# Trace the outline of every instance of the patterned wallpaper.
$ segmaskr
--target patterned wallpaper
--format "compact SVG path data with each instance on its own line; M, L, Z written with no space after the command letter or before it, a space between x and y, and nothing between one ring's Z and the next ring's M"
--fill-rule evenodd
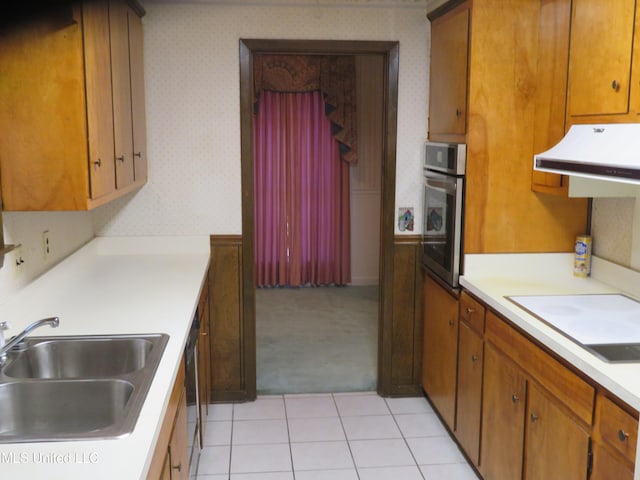
M98 209L92 215L94 228L97 235L241 234L240 136L238 47L240 38L329 39L400 41L396 206L414 206L417 219L421 213L420 196L423 147L427 129L427 78L429 24L424 6L409 8L330 6L319 4L312 6L241 6L195 3L155 3L147 1L144 21L145 59L145 76L149 162L149 182L142 190Z
M592 220L593 254L624 266L630 266L632 255L632 236L635 198L604 198L594 199L592 209ZM636 250L639 245L635 245Z

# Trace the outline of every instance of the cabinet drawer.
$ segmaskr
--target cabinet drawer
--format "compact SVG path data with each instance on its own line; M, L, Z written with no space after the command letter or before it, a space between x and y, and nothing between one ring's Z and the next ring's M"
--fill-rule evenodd
M598 396L599 414L599 420L600 432L603 439L626 457L629 461L634 462L635 458L636 450L638 426L638 418L631 415L619 407L609 399L603 396Z
M466 291L462 291L460 298L459 316L460 320L466 323L481 336L484 334L485 322L485 307L466 292Z
M524 370L544 386L549 392L573 411L576 416L590 426L593 421L593 416L595 396L595 389L582 379L521 334L492 312L488 311L486 315L486 328L485 339L491 342L502 351Z

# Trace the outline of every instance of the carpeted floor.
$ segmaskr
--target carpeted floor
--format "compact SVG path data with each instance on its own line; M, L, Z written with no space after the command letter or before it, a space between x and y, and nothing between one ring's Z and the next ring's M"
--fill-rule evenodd
M294 288L278 288L256 289L257 390L259 394L314 393L360 391L376 390L377 372L378 286L349 286L344 287Z

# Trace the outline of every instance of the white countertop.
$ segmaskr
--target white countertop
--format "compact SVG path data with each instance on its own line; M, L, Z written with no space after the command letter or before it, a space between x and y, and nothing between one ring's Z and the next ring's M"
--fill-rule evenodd
M632 407L640 411L640 363L616 364L605 362L509 300L505 296L520 295L548 295L571 294L623 293L640 300L640 273L594 257L591 277L583 278L573 276L573 254L479 254L465 256L465 275L460 278L460 284L469 291L530 335L538 340ZM635 479L640 480L640 465L637 454Z
M56 316L60 317L60 326L54 330L44 326L31 335L69 335L166 333L170 336L134 430L131 434L120 439L16 444L0 444L0 477L13 479L84 480L145 478L148 470L183 351L191 321L196 310L200 292L209 264L209 236L192 237L128 237L96 238L7 300L0 308L0 319L10 321L11 329L5 333L7 338L19 332L30 323L41 318Z

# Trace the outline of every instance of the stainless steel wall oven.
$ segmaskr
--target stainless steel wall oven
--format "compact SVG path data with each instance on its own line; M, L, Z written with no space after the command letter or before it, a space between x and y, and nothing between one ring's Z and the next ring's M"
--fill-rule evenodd
M452 287L457 287L462 263L464 196L466 161L466 144L454 144L427 142L425 146L425 153L423 192L423 227L422 232L423 264Z

